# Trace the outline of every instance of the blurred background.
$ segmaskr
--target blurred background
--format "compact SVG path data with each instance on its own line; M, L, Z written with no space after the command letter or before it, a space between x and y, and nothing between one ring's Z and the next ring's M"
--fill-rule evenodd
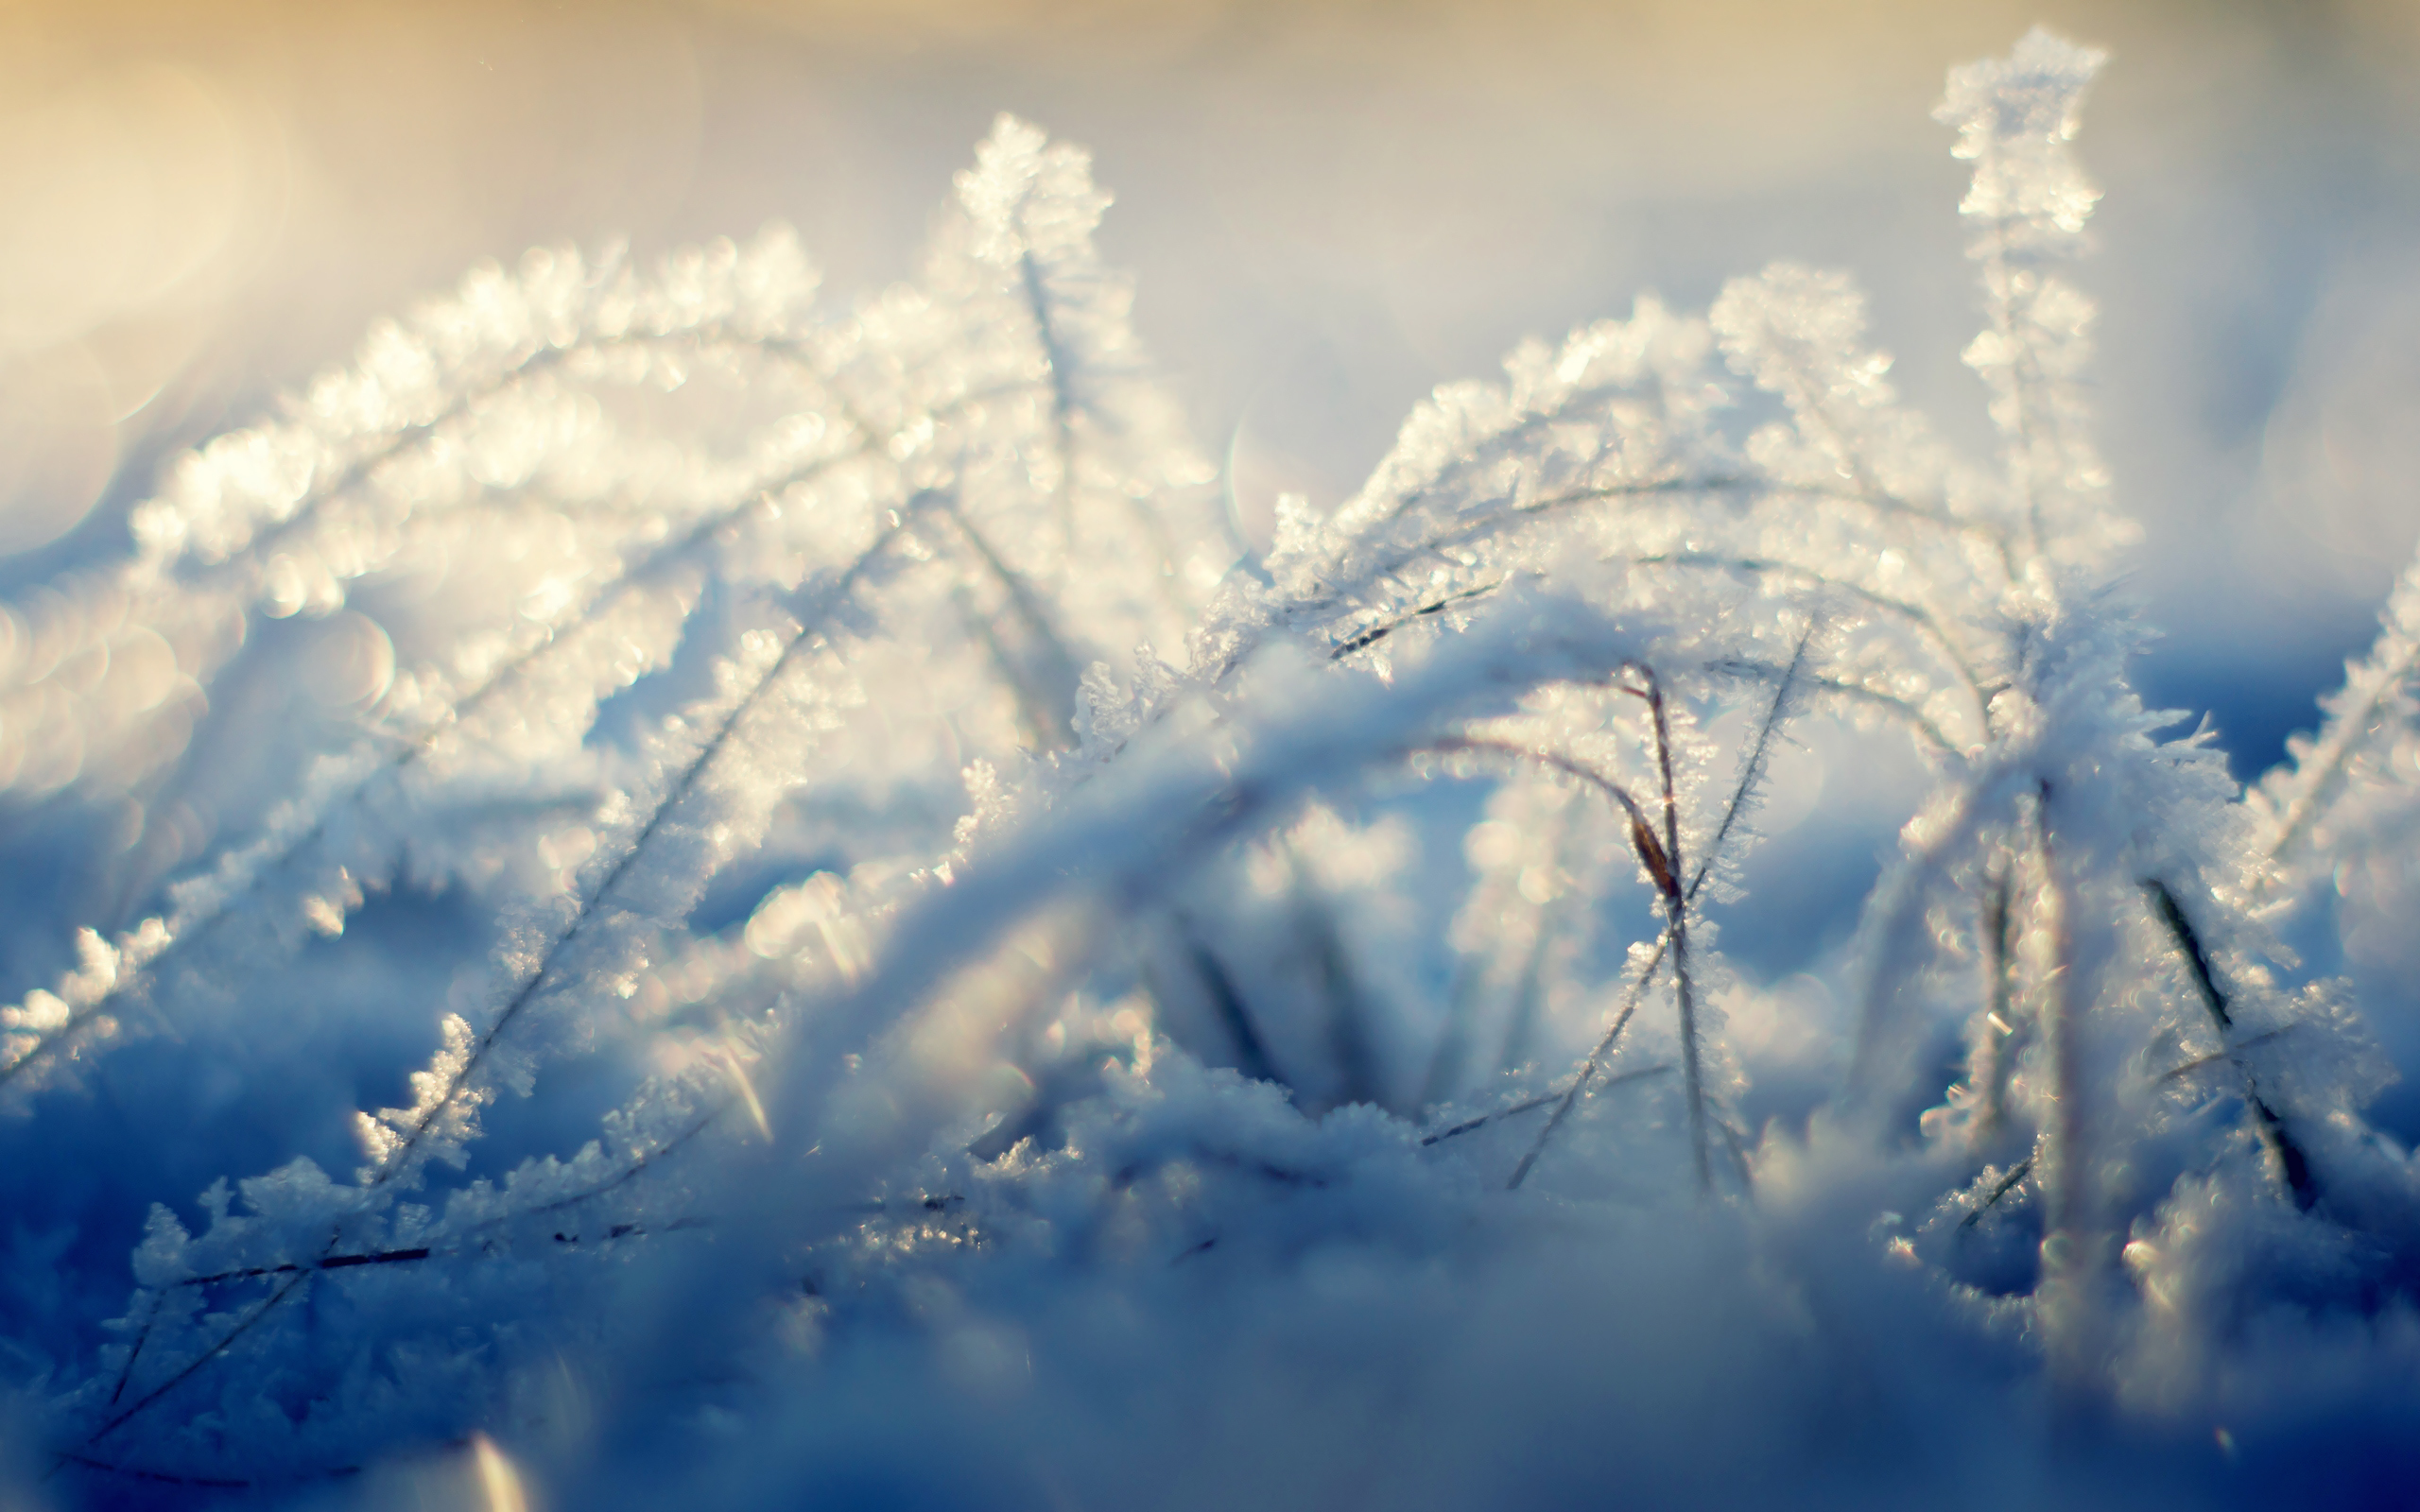
M2001 51L2036 20L2115 53L2088 113L2083 154L2107 191L2083 284L2101 300L2105 441L2124 502L2147 525L2132 585L2169 638L2142 670L2153 700L2214 711L2241 776L2257 774L2373 629L2376 606L2420 535L2420 5L2401 0L1501 0L1488 6L1393 0L692 0L662 4L10 2L0 6L0 599L125 549L124 515L177 449L263 414L279 392L347 355L369 320L533 244L628 237L641 253L782 218L797 226L842 298L907 274L926 220L996 111L1012 110L1095 149L1099 178L1119 196L1102 242L1140 281L1138 318L1253 530L1284 490L1329 506L1351 492L1416 399L1442 380L1488 372L1515 340L1626 311L1641 291L1698 308L1729 278L1779 257L1850 268L1865 285L1902 387L1955 438L1988 448L1979 386L1956 360L1977 319L1955 207L1964 175L1928 114L1948 64Z

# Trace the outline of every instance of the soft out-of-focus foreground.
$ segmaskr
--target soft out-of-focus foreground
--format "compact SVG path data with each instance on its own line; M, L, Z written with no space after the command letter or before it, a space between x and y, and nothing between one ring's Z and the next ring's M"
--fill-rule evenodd
M995 112L1008 108L1093 147L1120 201L1104 246L1142 281L1137 320L1222 459L1241 521L1263 539L1279 490L1331 506L1357 486L1410 403L1436 383L1484 369L1521 335L1553 335L1651 289L1695 307L1733 272L1780 256L1858 272L1901 386L1944 417L1977 416L1972 377L1955 360L1971 310L1944 202L1959 180L1920 121L1943 59L1979 55L2038 19L2114 50L2086 155L2110 196L2088 284L2108 310L2098 373L2110 462L2146 532L2131 584L2170 636L2143 673L2155 699L2213 710L2243 777L2269 764L2369 628L2371 610L2420 531L2410 403L2420 388L2419 17L2397 0L1922 4L1897 0L1575 4L1355 4L702 0L689 5L95 4L14 5L1 21L0 542L11 584L111 548L163 452L243 419L352 343L361 327L483 258L627 235L640 252L787 219L840 290L903 276L938 184Z
M845 1506L2402 1505L2420 1469L2420 574L2407 489L2420 387L2411 20L2395 7L2079 9L2073 41L1998 7L967 8L18 11L9 19L0 327L9 351L0 718L0 1502L75 1506Z

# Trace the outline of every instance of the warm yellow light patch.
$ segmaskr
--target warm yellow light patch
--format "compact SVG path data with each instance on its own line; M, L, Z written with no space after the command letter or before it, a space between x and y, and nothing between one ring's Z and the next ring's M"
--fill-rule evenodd
M483 1496L485 1512L528 1512L529 1503L518 1472L510 1461L485 1434L474 1434L472 1437L473 1453Z

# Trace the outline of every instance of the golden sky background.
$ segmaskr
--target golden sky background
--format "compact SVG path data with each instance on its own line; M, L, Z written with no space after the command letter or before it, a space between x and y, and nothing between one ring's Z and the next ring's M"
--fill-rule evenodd
M2398 0L2004 3L2000 0L1510 0L1499 5L1067 0L694 0L691 4L62 4L0 5L0 553L35 549L0 576L17 583L96 548L165 451L244 418L351 348L368 320L534 243L629 237L644 251L783 218L797 226L842 295L903 274L930 211L995 111L1010 108L1091 147L1118 201L1103 243L1141 278L1139 318L1215 450L1232 456L1238 511L1256 518L1281 487L1333 503L1374 458L1406 405L1439 380L1485 370L1513 339L1622 310L1649 286L1686 304L1777 255L1848 266L1865 282L1906 387L1980 443L1979 403L1955 359L1971 317L1954 208L1962 174L1927 112L1947 64L2002 50L2037 19L2116 55L2088 116L2084 154L2110 192L2092 284L2105 301L2113 455L2153 535L2151 592L2256 570L2281 605L2371 595L2420 527L2420 505L2381 483L2420 454L2378 392L2405 381L2374 314L2381 300L2419 340L2420 146L2420 4ZM2228 515L2232 558L2212 557L2210 511Z

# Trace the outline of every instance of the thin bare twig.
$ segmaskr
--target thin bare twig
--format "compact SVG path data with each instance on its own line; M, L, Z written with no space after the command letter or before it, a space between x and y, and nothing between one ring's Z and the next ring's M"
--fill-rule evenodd
M440 717L418 731L396 740L384 760L343 793L332 799L321 817L264 862L242 886L229 890L202 913L182 922L178 934L143 968L127 970L97 998L74 1009L66 1020L0 1067L0 1087L74 1045L106 1016L106 1009L157 976L164 967L209 937L276 873L317 845L329 830L330 815L360 799L373 782L394 778L432 752L442 736L513 685L540 661L612 611L630 595L704 545L752 507L873 452L875 431L833 390L861 438L856 445L814 459L752 489L729 507L704 515L689 530L601 581L575 610L543 630L529 645L495 665ZM1021 383L971 393L932 413L937 420L977 403L1027 389Z
M1622 1007L1557 1103L1555 1110L1508 1178L1507 1191L1519 1189L1554 1134L1597 1076L1599 1070L1620 1040L1656 970L1668 954L1668 929L1652 955L1647 960L1630 985Z
M411 1125L401 1144L382 1161L367 1185L377 1189L404 1170L440 1114L451 1106L507 1029L551 981L556 962L599 916L600 906L647 850L650 841L700 782L731 738L805 650L820 640L824 623L907 529L918 511L913 500L901 518L819 595L820 602L798 616L798 624L776 658L730 708L690 759L636 835L579 905L571 921L552 940L535 967L499 1012L425 1113Z
M1799 641L1790 663L1779 682L1726 808L1724 816L1680 900L1683 909L1696 896L1716 865L1762 775L1764 753L1786 717L1792 682L1801 672L1817 626L1811 621ZM1626 990L1624 1002L1606 1033L1585 1059L1549 1119L1510 1177L1507 1190L1517 1189L1619 1040L1655 971L1671 952L1675 937L1669 922L1680 916L1677 909L1668 913L1668 928ZM1637 830L1645 829L1635 806L1616 788Z
M2014 1006L2013 860L1992 868L1983 901L1981 921L1986 959L1986 987L1989 1004L1985 1024L1990 1034L1983 1046L1985 1063L1981 1068L1983 1107L1973 1132L1978 1145L1996 1138L2005 1120L2007 1093L2016 1057L2017 1027Z
M1977 1205L1961 1220L1956 1232L1962 1234L1974 1228L1985 1213L1994 1208L2030 1175L2035 1163L2034 1157L2030 1156L2011 1167Z
M1940 616L1920 605L1788 561L1761 558L1726 556L1701 552L1677 552L1631 558L1634 564L1685 567L1747 573L1762 576L1787 576L1852 597L1913 626L1965 684L1975 703L1979 724L1985 719L1991 694Z
M1499 579L1443 596L1392 619L1368 627L1334 647L1329 654L1330 661L1340 661L1374 644L1419 619L1438 615L1456 604L1484 595L1502 585Z
M1910 701L1862 684L1822 675L1802 673L1798 679L1801 685L1858 704L1871 707L1899 721L1939 753L1955 761L1960 759L1961 748L1939 725ZM1783 669L1771 662L1745 658L1725 658L1707 662L1705 672L1752 679L1778 681Z
M1678 878L1685 866L1678 827L1678 807L1667 703L1663 684L1651 667L1639 662L1631 665L1646 684L1642 694L1649 704L1662 790L1665 867L1658 868L1650 861L1661 887L1668 923L1667 936L1675 981L1685 1090L1689 1107L1693 1159L1701 1193L1711 1194L1712 1177L1707 1141L1707 1120L1694 989L1688 960L1687 925L1688 902Z
M1693 902L1765 778L1772 747L1789 713L1790 696L1803 677L1811 645L1822 627L1821 617L1810 617L1794 646L1792 657L1776 680L1774 693L1740 765L1739 774L1706 851L1686 889L1686 901Z
M2260 1091L2253 1070L2238 1054L2255 1040L2238 1044L2233 1041L2234 1023L2226 995L2218 983L2207 952L2172 891L2162 879L2151 878L2142 883L2157 917L2169 932L2215 1025L2222 1046L2221 1054L2235 1064L2241 1074L2243 1102L2253 1117L2256 1133L2275 1159L2290 1197L2298 1209L2308 1211L2317 1201L2317 1186L2307 1156Z
M1556 751L1532 748L1512 741L1460 735L1441 737L1415 750L1411 754L1474 754L1499 755L1537 763L1574 777L1611 798L1633 822L1634 828L1646 828L1646 814L1634 799L1616 782L1584 763ZM1646 831L1650 846L1655 845L1652 830ZM1651 868L1663 864L1660 859L1648 863Z
M1491 1124L1563 1101L1568 1093L1548 1092L1530 1097L1491 1113L1477 1116L1424 1137L1420 1143L1426 1147L1473 1132ZM1669 1064L1657 1064L1606 1077L1602 1084L1606 1088L1667 1074L1675 1068Z
M733 733L773 688L802 651L819 638L823 622L905 531L927 495L911 502L899 520L820 595L821 603L799 615L799 624L777 657L735 702L692 757L638 833L550 943L538 962L429 1105L363 1184L366 1191L379 1190L410 1168L411 1159L442 1111L454 1106L472 1077L519 1015L550 981L557 960L598 916L599 907L668 818L695 788ZM207 1349L104 1424L86 1442L95 1443L144 1411L225 1352L320 1271L341 1241L341 1229L332 1233L319 1263L286 1277L263 1303L223 1332Z

